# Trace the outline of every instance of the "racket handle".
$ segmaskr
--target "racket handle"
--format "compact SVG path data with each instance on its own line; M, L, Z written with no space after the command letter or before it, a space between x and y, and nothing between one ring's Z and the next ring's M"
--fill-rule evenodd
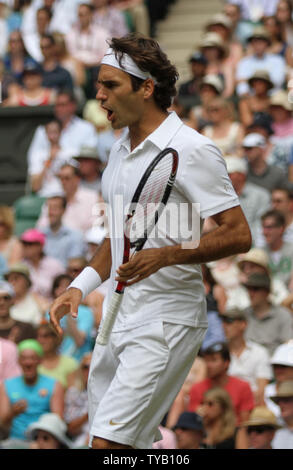
M98 334L97 343L101 345L106 345L112 330L116 317L120 307L121 302L124 294L115 292L112 297L109 305L107 309L106 315L102 325L101 329Z

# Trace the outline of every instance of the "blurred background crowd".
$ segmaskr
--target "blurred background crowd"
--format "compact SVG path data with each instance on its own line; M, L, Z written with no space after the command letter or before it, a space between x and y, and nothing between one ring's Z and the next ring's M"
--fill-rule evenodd
M87 382L90 362L107 289L107 281L83 300L76 320L70 317L62 319L63 337L58 338L49 323L48 311L52 302L83 269L107 234L101 190L101 178L111 147L125 130L113 131L104 112L95 98L99 64L107 48L107 38L137 32L156 38L158 26L182 0L90 0L0 0L0 77L2 88L2 108L34 108L52 105L54 118L37 126L27 152L26 194L10 205L0 202L0 448L54 449L59 448L86 448L88 444ZM248 253L219 260L202 266L207 302L209 327L200 352L181 390L160 427L162 439L153 445L158 449L251 449L293 449L293 66L293 2L289 0L232 0L220 2L222 11L210 14L209 21L202 26L202 36L188 60L190 78L178 82L178 93L171 107L187 125L213 140L221 150L232 182L252 232L253 245ZM215 228L214 221L206 219L202 232L207 233Z

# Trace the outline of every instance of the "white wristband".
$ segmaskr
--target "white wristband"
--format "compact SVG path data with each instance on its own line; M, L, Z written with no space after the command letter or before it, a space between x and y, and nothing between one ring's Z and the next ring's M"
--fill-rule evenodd
M68 287L68 289L72 287L77 288L82 291L82 299L84 299L90 293L95 289L100 286L102 282L101 278L95 269L89 266L87 266L87 267L83 269L81 273L76 277Z

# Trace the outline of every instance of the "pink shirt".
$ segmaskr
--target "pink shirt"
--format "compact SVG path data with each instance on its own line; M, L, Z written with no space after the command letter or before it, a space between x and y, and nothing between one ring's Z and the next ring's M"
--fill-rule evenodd
M277 123L273 123L272 126L274 132L274 136L277 137L284 137L293 136L293 118L290 118L285 122L281 124Z
M99 196L95 191L79 187L72 201L68 202L66 208L62 221L63 225L69 228L83 232L83 233L92 227L97 217L97 205L99 200ZM44 204L42 210L41 215L37 223L37 228L41 230L49 225L49 223L46 204Z
M101 27L102 26L91 25L88 31L81 31L78 25L75 25L65 37L67 47L70 54L76 59L88 66L98 65L105 54L108 47L106 41L111 36L109 32Z
M21 375L21 371L20 367L18 363L18 357L17 346L11 341L0 337L0 383L6 379L17 376Z
M37 293L46 298L50 300L53 281L56 276L63 274L65 270L63 264L56 259L46 256L44 256L41 260L38 267L36 268L30 263L26 260L23 261L28 265L30 271L30 275L32 283L32 291Z

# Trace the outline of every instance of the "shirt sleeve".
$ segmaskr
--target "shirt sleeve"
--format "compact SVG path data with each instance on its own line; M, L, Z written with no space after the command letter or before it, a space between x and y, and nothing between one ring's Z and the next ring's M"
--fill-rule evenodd
M177 179L178 185L185 194L187 198L191 203L200 203L200 217L204 219L228 209L239 205L239 201L227 172L226 164L218 148L211 142L193 150L190 154L181 173Z

